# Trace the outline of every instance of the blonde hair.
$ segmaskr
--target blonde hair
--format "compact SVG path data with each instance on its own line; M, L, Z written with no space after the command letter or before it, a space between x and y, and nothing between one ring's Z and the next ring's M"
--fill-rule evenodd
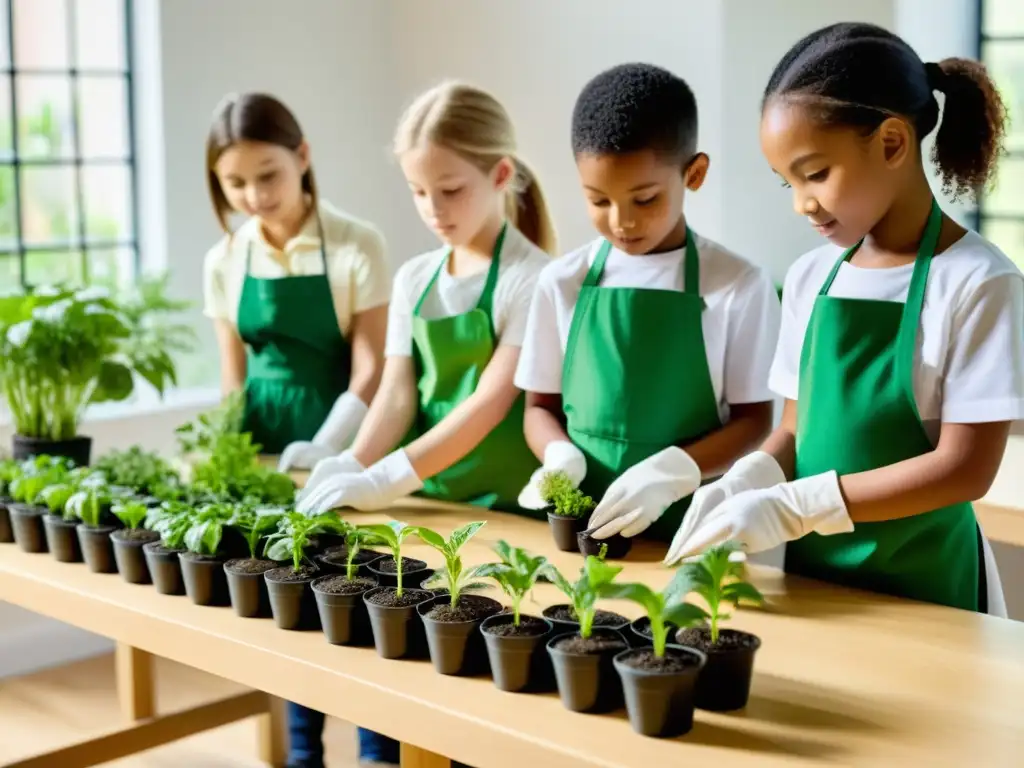
M394 153L400 155L427 142L449 149L488 174L498 162L507 157L514 163L515 175L506 191L506 215L509 221L540 249L551 255L556 255L556 235L542 190L536 176L517 155L515 135L511 120L505 109L492 95L478 88L459 82L444 82L419 96L407 109L400 120L394 138Z

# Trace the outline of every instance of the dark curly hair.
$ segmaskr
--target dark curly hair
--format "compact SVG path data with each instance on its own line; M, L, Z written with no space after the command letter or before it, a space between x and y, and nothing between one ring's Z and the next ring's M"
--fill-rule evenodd
M945 94L945 103L931 158L941 174L944 191L955 197L977 194L992 180L1006 128L1006 108L994 83L982 63L960 58L948 58L938 63L925 63L903 39L879 26L863 23L838 23L809 34L793 46L774 69L763 96L762 109L772 100L782 98L799 100L810 106L816 119L828 125L846 125L872 132L887 118L896 115L909 119L920 141L939 125L940 113L934 90Z
M651 150L674 161L686 162L696 153L698 129L698 114L694 94L684 80L664 69L649 64L628 63L616 66L601 73L587 83L576 100L572 118L572 146L574 154L624 154L644 150Z

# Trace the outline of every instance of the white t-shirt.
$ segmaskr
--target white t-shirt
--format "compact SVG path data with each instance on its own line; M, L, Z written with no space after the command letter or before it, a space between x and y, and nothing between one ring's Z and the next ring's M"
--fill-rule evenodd
M766 384L779 326L779 303L776 291L767 272L706 238L696 237L700 269L700 292L706 303L702 324L707 360L721 419L728 420L728 404L763 402L774 399ZM574 311L583 282L603 240L598 239L552 262L540 275L514 383L523 390L551 394L561 393L563 362ZM600 285L606 288L625 287L682 291L684 287L684 249L658 254L634 256L612 248L607 258Z
M499 345L521 346L538 274L551 260L550 256L536 246L514 227L508 226L500 257L498 276L492 302L492 318ZM389 312L387 336L385 356L411 356L413 351L412 319L415 306L441 263L447 258L448 246L412 258L401 266L396 273ZM424 319L437 319L466 313L476 307L485 286L488 268L467 276L453 277L447 265L439 274L419 312Z
M913 368L913 389L920 416L931 439L936 443L941 422L979 423L1024 419L1024 276L998 248L971 230L963 238L932 259L927 283ZM787 399L798 400L800 359L806 330L819 290L844 249L829 243L802 256L789 270L784 284L782 328L770 379L770 388ZM914 264L885 269L862 269L844 262L830 288L829 296L905 302Z
M204 266L204 314L212 319L226 319L235 324L246 271L247 253L251 244L250 274L259 279L324 274L324 262L321 258L321 243L316 216L310 216L299 233L278 250L268 244L264 238L257 218L250 218L230 236L226 235L206 254ZM353 315L387 303L390 292L390 271L386 262L384 240L378 230L371 225L337 209L321 199L318 209L324 235L327 272L335 312L341 333L347 337Z

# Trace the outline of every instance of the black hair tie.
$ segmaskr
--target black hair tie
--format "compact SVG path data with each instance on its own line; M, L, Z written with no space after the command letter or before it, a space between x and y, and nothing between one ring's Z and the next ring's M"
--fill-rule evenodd
M938 63L930 62L924 65L928 83L932 90L943 91L946 83L946 74Z

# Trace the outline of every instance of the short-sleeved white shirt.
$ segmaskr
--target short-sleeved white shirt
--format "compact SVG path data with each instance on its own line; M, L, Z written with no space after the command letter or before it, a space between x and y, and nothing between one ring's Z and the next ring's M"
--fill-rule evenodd
M929 435L935 443L941 422L978 423L1024 419L1024 275L998 248L971 230L963 238L932 259L926 287L913 370L913 388L917 407ZM799 393L799 368L805 333L817 296L832 267L845 250L828 243L802 256L789 270L784 284L781 334L770 377L770 387L781 396L797 401ZM884 269L867 269L843 263L828 293L833 297L905 302L914 264Z
M537 277L543 267L551 262L551 258L513 227L509 225L499 258L498 278L492 301L492 318L499 345L521 346ZM413 351L412 318L416 305L438 268L447 257L449 248L445 247L415 257L401 266L396 273L389 312L387 338L385 356L411 356ZM462 277L453 277L447 267L441 270L421 308L420 315L425 319L436 319L466 313L477 305L486 283L487 269Z
M702 324L707 360L721 419L728 420L728 404L762 402L774 399L768 387L768 374L777 338L780 311L777 293L766 271L708 239L696 235L695 242L700 264L700 292L706 303ZM559 395L562 390L562 369L571 324L580 289L603 241L598 239L552 262L540 275L515 379L516 385L526 391ZM612 247L606 262L600 285L607 288L625 287L683 291L684 287L684 249L635 257Z
M207 253L204 266L204 314L213 319L224 319L235 324L246 271L247 255L251 246L250 274L258 279L323 274L325 261L336 316L342 335L347 336L353 315L387 303L390 292L390 271L386 262L384 239L375 227L335 208L325 201L321 201L318 207L319 220L323 228L325 260L321 259L321 245L317 217L310 216L299 233L278 250L264 240L258 218L250 218L231 235L223 238Z

